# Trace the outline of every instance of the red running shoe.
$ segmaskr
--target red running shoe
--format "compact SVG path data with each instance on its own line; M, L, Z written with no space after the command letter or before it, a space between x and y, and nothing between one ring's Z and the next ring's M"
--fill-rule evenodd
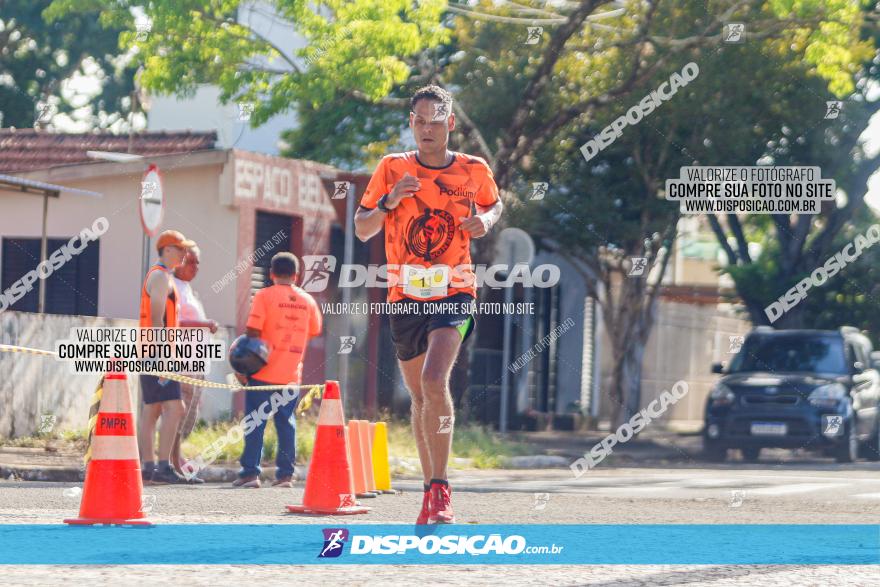
M416 521L416 525L427 525L430 511L431 499L431 494L430 490L426 490L428 491L424 491L423 501L420 513Z
M455 522L455 518L451 504L451 490L447 484L435 483L431 483L430 512L428 519L428 524L451 524Z

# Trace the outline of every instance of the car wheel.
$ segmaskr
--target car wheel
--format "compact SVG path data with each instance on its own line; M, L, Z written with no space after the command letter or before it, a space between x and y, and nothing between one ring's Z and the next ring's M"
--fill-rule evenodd
M853 420L847 424L847 441L834 449L833 454L836 462L841 463L850 463L855 461L858 456L859 445L855 429L855 421Z
M741 449L742 456L745 461L750 462L757 462L759 459L761 451L761 448L756 448L750 447Z
M708 444L704 442L702 455L704 459L710 462L723 462L726 461L728 449Z

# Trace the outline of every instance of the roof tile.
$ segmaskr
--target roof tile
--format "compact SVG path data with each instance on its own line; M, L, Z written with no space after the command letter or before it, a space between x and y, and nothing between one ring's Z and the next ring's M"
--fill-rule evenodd
M176 132L161 131L136 133L130 137L126 134L94 133L57 133L31 129L18 129L0 128L0 173L12 173L96 161L85 154L89 150L118 152L154 156L215 149L217 138L217 132L182 131Z

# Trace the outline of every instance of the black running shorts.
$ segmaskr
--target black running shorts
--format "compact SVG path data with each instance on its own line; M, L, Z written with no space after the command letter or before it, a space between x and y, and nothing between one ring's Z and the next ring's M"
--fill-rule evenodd
M145 404L151 404L166 401L181 400L181 388L179 382L167 379L163 379L164 385L160 383L158 377L150 375L141 374L139 378L140 382L142 399Z
M474 298L467 293L459 293L440 300L425 301L408 299L400 300L391 304L390 324L392 341L395 347L397 358L402 361L407 361L417 357L427 351L429 332L439 328L457 328L464 342L474 329Z

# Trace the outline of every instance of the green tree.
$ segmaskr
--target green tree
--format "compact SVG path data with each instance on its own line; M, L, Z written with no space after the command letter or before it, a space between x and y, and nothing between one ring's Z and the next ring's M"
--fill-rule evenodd
M763 77L758 83L768 91L757 94L747 87L728 87L724 88L747 112L731 111L733 115L719 119L718 123L732 130L744 119L753 121L749 128L751 149L701 160L703 165L807 165L820 167L824 178L834 179L841 196L836 202L824 202L819 215L709 215L710 224L729 262L724 270L734 279L737 292L754 324L771 324L765 308L819 266L841 246L841 236L853 233L852 219L860 218L860 225L865 227L869 214L865 202L868 180L880 166L880 156L868 152L862 138L870 119L880 108L880 100L872 100L871 86L877 82L876 54L877 30L874 25L850 31L850 46L832 54L847 53L859 63L848 68L855 85L825 84L815 77L805 79L797 70L802 64L780 64L780 74ZM850 272L865 276L855 265L849 265L839 276L822 286L822 293L812 290L809 297L830 302L825 307L800 303L772 323L777 328L809 327L848 320L846 310L835 320L830 318L832 312L843 310L845 300L870 299L871 286L858 279L849 279ZM843 106L839 118L825 119L826 101L842 101ZM781 57L798 48L797 41L789 49L778 44L768 47ZM749 241L763 244L760 257L754 259L748 248ZM804 72L820 71L821 67Z
M124 119L130 110L135 66L128 65L118 46L119 28L100 26L97 6L87 7L50 22L44 20L43 13L52 0L4 0L0 14L0 109L2 126L24 128L49 125L52 117L60 113L70 115L92 127L107 128ZM91 77L101 85L96 96L82 96L63 91L64 84L78 74Z

